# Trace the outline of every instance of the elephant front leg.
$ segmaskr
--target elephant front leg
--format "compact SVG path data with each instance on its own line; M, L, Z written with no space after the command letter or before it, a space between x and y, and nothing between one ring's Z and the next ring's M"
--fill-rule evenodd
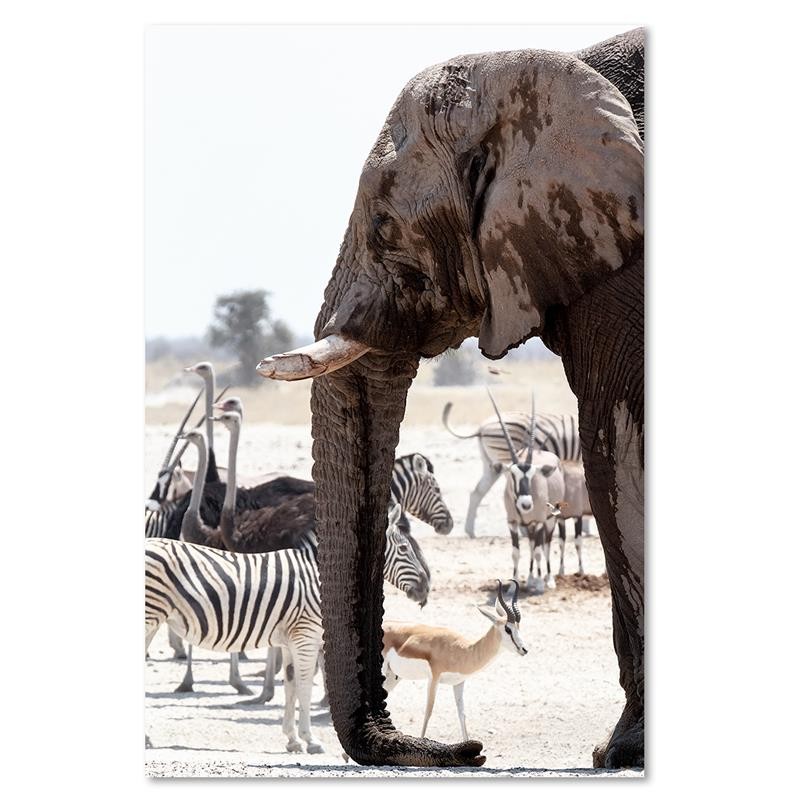
M590 481L590 496L606 558L607 571L611 588L614 643L620 667L620 683L626 694L626 706L608 741L594 750L593 759L595 766L610 768L639 767L644 766L644 611L643 472L620 462L612 471L606 460L589 458L596 472ZM596 475L604 476L610 484L598 491Z

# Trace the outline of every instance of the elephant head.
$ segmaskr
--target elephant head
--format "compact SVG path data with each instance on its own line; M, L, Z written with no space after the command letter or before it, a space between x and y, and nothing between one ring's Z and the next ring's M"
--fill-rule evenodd
M643 259L643 147L628 103L612 84L572 55L527 50L459 57L421 72L406 86L395 103L364 166L348 227L315 327L316 344L266 359L257 366L263 376L288 380L312 377L313 451L320 543L319 556L331 714L344 749L363 764L472 765L483 763L478 741L450 746L405 736L394 729L386 711L381 669L382 553L390 475L408 391L421 357L432 357L476 334L483 354L494 359L544 329L549 308L570 306L619 271Z

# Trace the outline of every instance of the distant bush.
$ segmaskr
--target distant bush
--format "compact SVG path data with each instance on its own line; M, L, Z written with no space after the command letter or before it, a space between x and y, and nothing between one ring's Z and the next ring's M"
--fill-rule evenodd
M214 307L214 321L209 329L209 341L212 346L225 348L234 352L239 363L234 379L240 385L251 385L260 380L254 366L266 355L291 349L294 334L282 320L273 320L267 299L267 292L263 290L252 291L241 291L218 297Z
M477 372L473 357L470 353L453 350L446 352L434 367L433 376L433 386L463 386L475 384L477 377Z

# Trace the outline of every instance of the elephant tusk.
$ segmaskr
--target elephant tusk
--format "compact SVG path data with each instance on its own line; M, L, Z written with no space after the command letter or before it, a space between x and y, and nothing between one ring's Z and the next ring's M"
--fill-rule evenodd
M371 348L357 341L345 338L337 334L332 334L319 341L286 353L273 355L260 361L256 368L257 372L265 378L290 381L306 379L332 372L356 360L369 351Z

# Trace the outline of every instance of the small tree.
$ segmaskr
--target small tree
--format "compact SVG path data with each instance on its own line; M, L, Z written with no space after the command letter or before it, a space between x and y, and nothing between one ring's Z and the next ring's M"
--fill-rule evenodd
M433 374L433 385L438 386L458 386L474 384L476 379L476 371L473 359L469 353L451 350L445 353L435 366Z
M266 355L292 348L293 335L285 322L278 320L273 321L265 290L250 291L241 291L218 297L214 307L214 321L208 330L211 346L229 348L238 358L238 374L234 379L241 385L253 385L258 377L254 366Z

